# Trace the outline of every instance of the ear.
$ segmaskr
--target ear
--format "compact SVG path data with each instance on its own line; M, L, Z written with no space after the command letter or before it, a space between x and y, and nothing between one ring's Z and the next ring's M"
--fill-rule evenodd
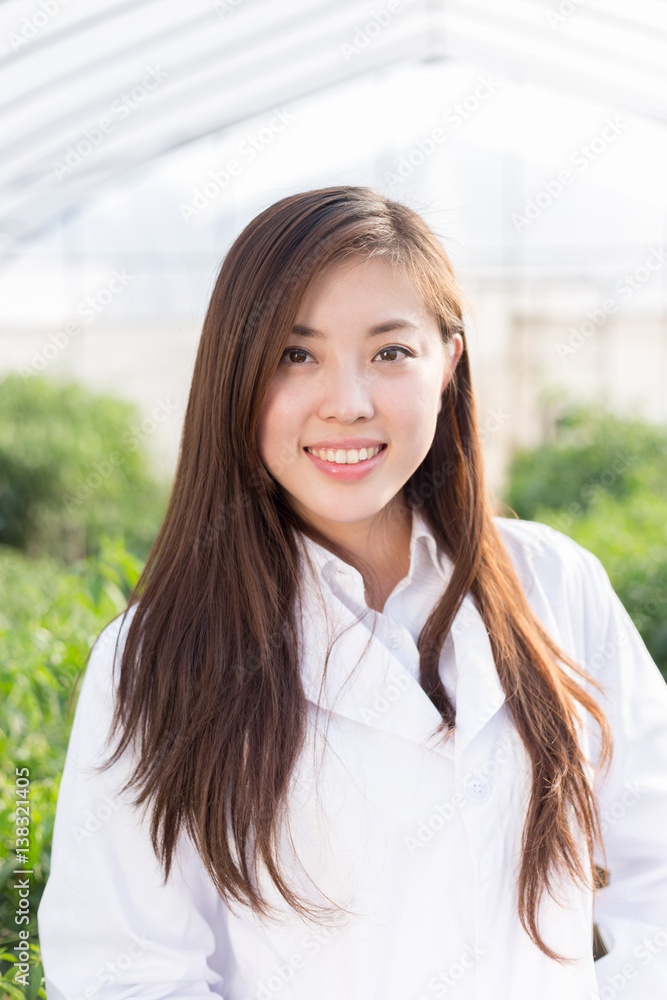
M452 377L462 355L464 346L462 337L458 333L453 335L447 345L448 363L447 370L441 388L437 411L439 413L442 407L442 395L445 389Z

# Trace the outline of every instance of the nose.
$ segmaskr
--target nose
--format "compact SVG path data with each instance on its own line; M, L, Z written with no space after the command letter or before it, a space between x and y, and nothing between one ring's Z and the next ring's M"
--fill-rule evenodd
M317 412L321 420L335 419L342 423L349 423L361 417L370 418L374 413L373 390L375 373L363 371L354 361L333 367L323 376Z

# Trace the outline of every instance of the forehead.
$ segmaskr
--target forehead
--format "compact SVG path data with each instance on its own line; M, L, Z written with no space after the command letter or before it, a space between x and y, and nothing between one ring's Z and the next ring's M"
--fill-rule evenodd
M326 267L311 283L299 306L298 320L305 323L319 313L340 314L344 315L352 311L366 315L385 313L392 316L400 312L413 318L418 317L425 321L430 317L430 312L415 282L405 269L394 265L382 256L368 259L336 262Z

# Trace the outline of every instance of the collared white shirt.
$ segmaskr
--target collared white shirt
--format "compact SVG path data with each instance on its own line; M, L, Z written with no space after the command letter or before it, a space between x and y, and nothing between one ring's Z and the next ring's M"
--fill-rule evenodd
M469 595L462 604L440 661L444 684L457 701L454 737L432 737L441 717L418 683L416 637L451 569L421 518L413 519L409 576L395 587L381 613L359 616L364 584L357 572L305 538L315 566L305 569L299 601L304 649L302 677L309 704L309 742L295 769L285 824L278 833L283 867L297 892L315 902L343 903L349 912L320 925L296 917L261 870L259 887L280 910L280 918L264 923L246 908L228 908L215 892L191 841L180 837L174 870L164 887L145 822L116 790L132 769L126 757L102 776L87 773L90 764L102 759L112 707L112 658L122 619L110 623L95 644L79 697L57 804L50 876L37 914L48 999L202 998L216 995L231 1000L428 1000L443 996L466 1000L663 1000L667 995L667 687L596 558L560 533L536 523L497 518L495 522L537 616L561 647L603 684L604 696L588 685L610 718L616 745L608 782L597 782L610 883L595 895L567 883L558 883L557 901L545 894L539 924L548 945L574 961L561 966L539 951L519 924L515 893L524 815L530 791L531 766L511 719L484 626ZM595 757L596 727L582 710L580 736L585 754ZM593 963L593 919L610 954ZM336 636L325 676L322 669L328 645Z
M428 615L441 596L452 575L453 565L447 556L438 546L432 530L416 508L413 512L410 548L410 563L408 575L398 582L386 600L381 613L368 608L365 596L365 585L360 572L311 539L303 538L320 579L347 608L360 618L366 615L374 621L375 633L384 644L389 646L408 672L419 682L419 658L417 648L417 640ZM441 676L451 700L455 704L455 661L452 636L447 636L440 665Z

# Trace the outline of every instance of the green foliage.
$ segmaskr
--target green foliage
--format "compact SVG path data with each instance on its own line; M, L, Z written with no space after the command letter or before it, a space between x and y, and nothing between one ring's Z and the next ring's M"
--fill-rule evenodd
M504 500L522 518L546 523L565 533L598 556L606 568L614 588L636 624L650 652L667 680L667 430L635 419L625 419L598 407L569 407L556 422L554 439L535 449L518 451L511 466Z
M0 998L46 998L37 931L37 910L48 876L56 803L83 670L96 637L125 607L164 515L169 490L151 474L146 446L149 433L134 406L106 395L96 395L75 384L9 375L0 382L0 760L0 842L3 847L0 880ZM29 924L17 924L17 867L29 870ZM26 986L16 979L19 930L29 931L29 981ZM29 772L29 835L26 858L16 855L26 816L25 801L15 779Z
M64 567L51 557L32 559L7 546L0 546L0 770L0 840L5 861L0 871L0 983L6 997L45 997L36 925L37 910L48 874L55 808L75 706L74 685L98 633L122 611L142 569L142 561L127 551L122 542L100 535L100 554ZM13 868L31 868L29 904L30 922L20 926L29 931L31 976L29 989L15 983L12 950L19 940L19 926L14 922L18 898ZM25 865L16 865L16 769L29 769L29 852Z
M148 436L135 406L107 395L94 394L76 383L56 382L37 375L27 378L11 373L0 382L0 544L11 545L35 556L50 555L67 560L99 552L101 535L123 535L129 550L144 559L165 513L167 486L157 482L151 472L147 448Z

